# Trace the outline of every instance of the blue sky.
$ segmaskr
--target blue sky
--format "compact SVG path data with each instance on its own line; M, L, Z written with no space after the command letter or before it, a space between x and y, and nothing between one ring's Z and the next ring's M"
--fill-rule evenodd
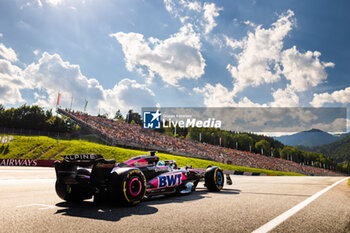
M82 0L41 0L25 1L1 0L0 8L0 102L8 107L35 103L48 108L55 108L58 92L62 93L61 107L69 107L73 97L73 108L83 110L85 98L89 101L87 111L95 115L99 111L113 115L118 108L125 112L131 108L139 112L141 107L161 106L166 107L242 106L311 107L348 106L350 101L350 85L349 81L350 65L350 30L349 1L279 1L275 0L233 1L154 1L130 0L102 1Z

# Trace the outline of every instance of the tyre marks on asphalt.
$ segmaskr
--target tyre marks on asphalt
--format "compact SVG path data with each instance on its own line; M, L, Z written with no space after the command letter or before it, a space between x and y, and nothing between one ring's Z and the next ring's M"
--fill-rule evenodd
M28 204L16 206L16 208L32 207L37 207L39 211L40 210L44 210L57 208L55 209L59 208L58 207L54 205L41 204L37 203L32 203L34 204Z

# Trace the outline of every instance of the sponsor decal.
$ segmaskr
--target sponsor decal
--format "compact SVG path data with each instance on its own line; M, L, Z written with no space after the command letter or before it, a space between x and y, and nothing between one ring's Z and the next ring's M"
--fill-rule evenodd
M0 166L28 166L47 167L53 167L55 162L58 162L58 160L45 160L27 159L0 159Z
M158 179L159 188L170 187L175 186L181 184L182 173L175 173L166 175L163 176L159 176Z
M65 159L64 160L68 161L81 160L94 160L102 157L100 155L92 154L78 154L76 155L69 155L61 156Z
M7 144L5 143L10 144L10 142L14 139L13 136L0 136L0 140L1 144Z
M138 174L142 173L138 170L135 170L131 171L129 174L128 172L127 178L129 178L132 174L136 173Z
M157 111L147 111L143 112L143 127L146 129L160 129L161 127L161 111L160 113L158 109Z
M37 166L37 160L29 159L4 159L0 161L0 166Z
M114 167L115 164L108 164L98 163L96 166L96 167L101 168L110 168Z
M164 172L162 173L166 172L169 172L169 168L167 167L158 167L154 168L154 171L157 173Z
M130 166L138 167L143 166L149 165L148 164L147 160L143 159L133 160L135 159L131 159L124 162L124 163Z
M146 162L141 162L143 161L139 162L141 161L137 162L135 162L134 165L135 167L144 166L148 165L148 164L147 160Z

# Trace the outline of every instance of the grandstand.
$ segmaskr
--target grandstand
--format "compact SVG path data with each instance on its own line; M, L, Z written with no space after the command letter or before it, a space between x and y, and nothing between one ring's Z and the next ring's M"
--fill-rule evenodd
M340 175L334 171L300 164L295 162L248 152L212 145L191 140L178 138L161 134L152 130L144 129L139 125L132 125L125 122L120 122L83 113L61 109L57 109L59 113L69 117L82 127L99 136L105 142L110 145L143 150L155 150L176 155L191 157L215 161L234 165L272 170L301 173L308 175Z

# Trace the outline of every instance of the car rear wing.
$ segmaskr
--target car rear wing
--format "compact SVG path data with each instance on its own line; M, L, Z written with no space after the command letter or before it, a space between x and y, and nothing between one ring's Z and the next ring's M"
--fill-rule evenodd
M82 166L84 164L86 164L86 166L92 165L93 163L104 159L105 158L101 155L97 154L77 154L73 155L66 155L60 156L63 158L64 162L66 162Z
M76 179L77 173L77 168L80 167L89 167L94 164L105 159L102 156L98 154L77 154L75 155L65 155L61 156L63 159L63 161L57 162L55 164L55 169L56 173L57 181L67 184L72 184L77 183Z

